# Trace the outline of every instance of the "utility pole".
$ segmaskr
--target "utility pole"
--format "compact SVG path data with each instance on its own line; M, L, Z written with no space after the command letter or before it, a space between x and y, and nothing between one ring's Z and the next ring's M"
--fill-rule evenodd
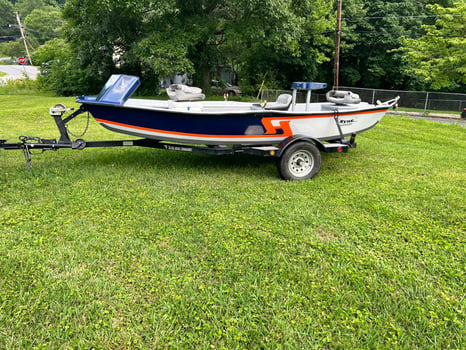
M339 72L340 50L341 28L342 1L343 0L338 0L337 7L337 18L336 37L334 65L334 85L333 89L337 91L339 84Z
M20 17L18 12L16 12L16 17L20 30L22 39L24 43L27 55L27 57L29 61L30 65L32 65L32 62L28 48L25 36L23 25L21 24Z

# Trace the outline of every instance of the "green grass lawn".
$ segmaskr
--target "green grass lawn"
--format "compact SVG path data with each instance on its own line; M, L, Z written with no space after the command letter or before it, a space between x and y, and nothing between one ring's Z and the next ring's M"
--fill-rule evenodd
M358 147L345 154L323 154L322 170L313 181L281 182L273 159L242 155L212 156L139 148L64 150L33 156L33 168L28 172L21 151L0 151L0 349L133 349L137 348L246 349L404 348L461 349L466 347L465 326L466 128L401 117L386 116L377 127L357 137ZM0 96L0 138L11 142L20 135L50 138L58 136L47 108L61 102L71 106L74 99L33 96ZM113 134L91 121L86 140L125 139L124 135ZM71 122L70 129L77 134L86 127L86 117Z

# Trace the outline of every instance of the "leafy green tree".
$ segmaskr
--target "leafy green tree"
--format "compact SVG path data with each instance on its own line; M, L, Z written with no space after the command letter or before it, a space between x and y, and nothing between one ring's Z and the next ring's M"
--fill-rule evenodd
M61 36L61 32L63 24L63 22L60 11L49 7L50 8L38 9L34 10L25 18L24 23L27 31L30 35L36 39L39 44L43 44L47 41Z
M14 6L10 1L6 0L0 0L0 13L2 14L0 17L0 56L13 57L25 56L25 50L24 45L22 41L16 39L20 38L20 33L17 23L14 11Z
M90 68L96 78L107 78L109 74L117 69L115 63L123 70L142 75L144 79L155 81L155 77L185 72L193 74L195 84L207 89L210 85L210 75L218 60L253 62L249 52L260 52L261 48L270 52L277 52L278 57L293 57L296 61L301 56L303 62L307 60L323 61L326 56L314 44L325 40L315 38L318 33L328 26L328 22L322 21L309 22L329 15L330 7L324 0L307 1L303 0L201 0L194 2L175 0L168 2L163 0L147 1L137 0L117 1L95 0L69 0L64 11L64 16L68 23L67 35L76 53L81 66Z
M25 49L24 44L22 40L18 40L14 41L10 41L6 43L3 43L0 49L0 52L2 56L15 58L25 56Z
M221 35L221 40L216 40L221 44L216 46L219 56L224 57L228 56L229 60L239 62L242 69L242 75L247 84L259 84L264 77L278 87L288 87L291 80L316 77L317 71L317 65L328 59L327 51L320 49L329 43L327 39L322 33L326 31L331 23L322 19L328 18L333 6L325 1L279 1L275 0L254 2L241 0L226 3L228 16L217 19L213 22L216 36ZM214 26L216 22L222 23L222 27ZM212 37L207 43L212 42ZM245 9L240 11L236 9Z
M55 8L61 8L61 9L65 6L66 0L44 0L44 4Z
M405 51L404 58L410 65L407 71L415 74L421 77L435 89L448 88L459 88L465 91L466 79L466 21L464 16L466 15L466 1L462 0L453 3L452 7L446 8L439 5L428 5L434 14L438 15L433 25L424 25L425 35L418 39L408 38L403 38L404 47L401 49Z
M240 59L242 63L242 75L246 85L251 85L257 88L264 82L268 88L289 88L292 81L305 80L321 80L327 78L320 68L324 62L329 62L333 56L334 48L334 37L328 34L335 26L335 19L332 2L318 1L294 1L292 8L295 20L287 26L287 32L292 32L294 27L298 32L291 37L285 36L281 39L288 43L284 45L278 40L271 42L264 42L260 40L248 42L248 48L242 52Z
M60 95L71 95L77 92L89 91L91 88L89 85L92 73L88 70L83 68L79 68L74 54L69 44L64 39L54 39L49 41L35 52L32 57L33 62L40 67L41 74L38 77L38 86L43 90L51 91Z
M109 75L118 71L117 66L126 73L142 75L146 78L146 74L142 74L147 67L142 67L142 62L135 50L139 41L145 38L144 27L153 15L163 10L158 8L155 1L148 3L148 7L144 6L147 2L135 0L131 1L83 0L69 0L64 8L63 15L67 23L65 30L65 34L68 39L75 58L76 68L85 69L92 73L92 80L89 86L91 90L86 92L98 91L104 81L108 79Z
M10 24L15 24L16 22L13 5L7 0L0 0L0 14L1 12L0 21L0 42L11 41L13 38L18 36L18 29L14 27L10 27Z
M39 10L44 9L46 5L45 4L43 0L18 0L15 5L16 10L18 11L21 17L21 18L25 18L34 10Z
M341 85L381 88L411 88L414 82L412 76L406 73L406 64L402 59L400 52L392 51L401 45L401 38L402 34L415 35L420 31L423 18L419 16L427 13L425 6L417 0L345 0L343 6L343 14L344 20L342 38L340 81Z

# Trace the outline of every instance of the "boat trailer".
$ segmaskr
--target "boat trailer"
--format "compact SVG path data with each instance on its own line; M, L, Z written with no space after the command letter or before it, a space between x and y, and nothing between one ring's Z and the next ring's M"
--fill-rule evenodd
M277 145L252 146L242 145L226 146L220 145L214 146L192 145L173 143L146 138L130 140L86 141L81 138L71 139L68 131L67 124L76 117L86 112L86 108L82 104L79 109L67 108L61 103L49 109L49 113L55 122L60 134L60 139L46 139L38 137L20 136L18 142L10 143L0 138L0 149L9 150L22 150L28 170L32 168L32 155L39 154L49 151L56 151L60 149L82 150L86 148L117 147L126 147L135 146L212 155L228 155L243 153L252 155L278 158L277 167L282 179L287 180L301 180L313 178L321 168L321 159L320 152L333 153L346 153L348 149L356 147L355 139L356 134L351 135L349 139L343 137L337 113L334 118L340 134L340 139L328 143L324 143L317 139L304 135L292 135ZM65 117L65 113L72 113Z

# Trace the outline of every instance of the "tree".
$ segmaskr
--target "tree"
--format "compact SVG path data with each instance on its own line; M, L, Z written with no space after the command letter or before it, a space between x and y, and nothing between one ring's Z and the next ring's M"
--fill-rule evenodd
M94 77L106 77L116 70L115 60L122 71L137 73L147 79L156 80L154 77L186 72L192 73L196 85L206 88L210 87L210 75L218 60L252 62L249 58L250 52L258 52L263 48L282 57L323 60L325 55L316 48L311 46L311 42L319 42L315 36L329 23L324 21L311 23L308 21L328 17L330 8L327 2L323 0L308 1L304 0L203 0L188 2L180 0L165 1L161 0L148 1L136 0L119 1L95 0L69 0L64 11L64 17L68 23L67 35L81 65L88 67L95 73Z
M43 9L35 9L25 18L24 22L27 32L31 34L31 36L35 38L39 44L43 44L47 41L56 38L60 37L63 24L63 22L60 11L53 8L48 7Z
M423 18L419 17L427 12L425 6L417 0L345 0L343 6L343 24L340 78L342 85L393 89L394 88L405 88L412 87L413 81L412 75L406 73L406 64L402 59L400 52L392 51L401 45L401 36L407 33L414 35L419 33Z
M68 0L62 13L67 23L65 30L65 35L68 40L78 68L91 72L92 80L89 85L90 90L82 92L93 92L98 91L104 81L108 79L109 75L118 71L118 67L126 73L142 75L144 79L151 74L146 74L135 49L139 41L144 40L144 26L153 14L163 10L157 8L157 1L151 2L145 7L146 2L135 0L131 1L81 0ZM163 1L160 1L162 7Z
M3 56L15 58L25 56L25 49L24 44L22 40L18 40L14 41L10 41L6 43L3 43L1 47L1 55Z
M288 24L286 30L291 33L295 27L297 31L290 37L282 37L270 42L265 42L261 40L249 41L247 50L243 50L240 59L242 61L243 77L247 85L259 87L263 80L268 88L289 88L292 81L323 79L327 78L320 68L324 62L330 61L334 51L334 37L327 34L335 27L336 17L332 2L318 1L294 1L290 10L293 12L294 20Z
M421 37L417 39L409 38L404 37L402 50L405 52L404 58L411 66L406 70L421 77L435 89L448 88L457 88L463 85L463 90L466 83L466 22L465 18L466 10L466 1L462 0L454 3L452 7L446 8L439 5L427 5L437 17L433 25L424 25L425 34Z
M16 10L19 12L22 18L26 18L33 10L39 10L44 9L45 5L43 0L17 0L15 6Z
M19 37L19 32L17 28L9 26L14 23L15 25L16 21L14 13L14 9L12 5L9 1L5 0L0 0L0 13L2 14L0 17L0 42L15 40L15 38Z
M41 89L54 92L61 95L71 95L77 92L87 91L91 90L89 83L92 79L90 70L78 67L75 56L71 48L69 43L62 39L54 39L49 41L34 53L32 59L40 68L41 73L38 77L38 84Z
M47 5L56 8L63 8L66 2L66 0L44 0L45 5Z

